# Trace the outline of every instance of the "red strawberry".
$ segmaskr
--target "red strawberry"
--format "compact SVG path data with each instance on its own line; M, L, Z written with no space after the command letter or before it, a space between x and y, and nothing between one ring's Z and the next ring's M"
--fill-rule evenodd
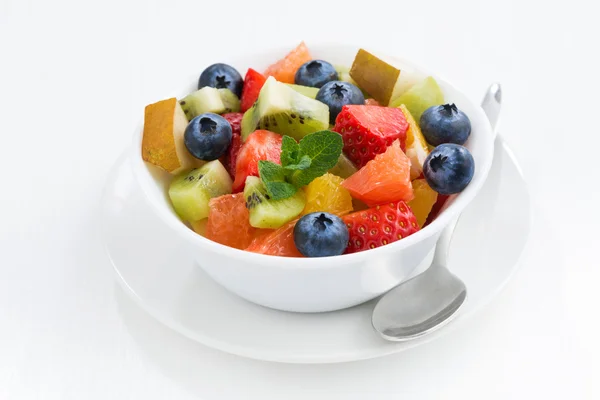
M353 253L371 249L391 243L413 234L419 230L417 220L412 211L403 200L378 206L350 214L342 217L348 228L349 234L349 243L347 248L345 254Z
M249 68L245 76L243 89L241 97L241 112L244 112L251 108L254 103L257 99L260 91L267 78L260 73L250 68Z
M281 151L282 139L281 135L265 130L257 130L249 135L238 154L236 165L236 172L233 184L233 193L238 192L243 190L247 176L259 176L258 163L259 160L267 160L279 164Z
M239 151L242 145L241 136L241 121L244 113L230 113L221 115L230 123L232 130L232 140L228 150L226 154L222 158L222 162L228 171L231 177L235 178L236 163Z
M409 125L404 114L400 108L360 105L346 105L336 118L335 131L341 134L344 140L344 152L359 169L378 154L385 152L386 148L396 139L400 139L401 147L405 151L406 133Z

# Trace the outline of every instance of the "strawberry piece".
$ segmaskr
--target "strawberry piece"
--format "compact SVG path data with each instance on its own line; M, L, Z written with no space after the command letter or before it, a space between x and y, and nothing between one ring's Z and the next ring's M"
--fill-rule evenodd
M381 104L376 100L372 98L367 98L369 99L365 99L365 103L363 104L368 105L377 106L381 106Z
M235 176L237 158L242 145L241 134L241 121L244 113L228 113L222 115L230 124L232 128L232 140L227 152L222 158L221 161L233 179Z
M415 216L410 208L404 201L398 201L357 212L341 217L348 227L349 235L349 244L344 254L348 254L376 248L396 241L406 237L418 231L419 227Z
M247 176L259 176L258 161L263 160L267 160L275 163L280 164L280 159L282 140L282 136L272 132L264 130L258 130L249 135L239 152L237 157L235 178L233 184L233 193L238 192L243 190Z
M249 68L245 76L243 89L241 97L241 111L242 113L248 110L256 101L258 99L259 93L266 80L266 77L252 68Z
M344 152L359 169L377 155L386 151L386 149L394 140L399 139L403 152L405 148L406 136L409 125L403 112L398 108L361 105L346 105L336 118L335 131L341 134L344 140Z

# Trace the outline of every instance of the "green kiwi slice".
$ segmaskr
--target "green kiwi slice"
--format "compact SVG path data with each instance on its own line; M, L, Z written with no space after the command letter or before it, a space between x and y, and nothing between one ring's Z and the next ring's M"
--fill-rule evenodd
M297 217L305 207L306 201L305 195L303 190L299 190L292 196L288 198L280 200L271 200L260 178L251 176L246 179L244 191L244 197L246 201L246 206L249 211L250 225L257 228L276 229Z
M218 89L210 87L204 87L194 92L183 98L180 102L181 106L189 121L202 113L212 113L219 114L233 112L239 112L240 108L240 100L230 89Z
M180 174L175 177L171 183L168 192L170 198L175 212L179 215L182 220L192 222L202 220L208 216L210 198L217 197L232 192L232 182L229 174L219 160L215 160L205 164L201 167Z
M277 133L290 136L298 140L311 133L327 129L329 125L329 109L327 105L299 93L285 84L276 81L273 77L269 77L260 92L257 102L247 112L251 115L245 115L241 127L243 140L255 130L260 129L268 130Z

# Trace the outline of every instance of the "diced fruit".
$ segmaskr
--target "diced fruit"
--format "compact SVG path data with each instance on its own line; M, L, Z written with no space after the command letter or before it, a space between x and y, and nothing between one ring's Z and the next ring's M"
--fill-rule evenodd
M403 104L406 106L416 121L420 121L421 116L426 109L435 105L439 105L444 103L444 97L442 91L433 77L428 77L407 90L404 94L393 100L390 106L397 107Z
M439 214L442 208L445 204L449 197L449 195L446 195L438 194L436 203L433 206L430 212L424 225L425 226L426 226L432 222Z
M193 230L198 234L202 236L205 236L206 232L206 227L208 219L206 218L199 221L191 221L190 224Z
M312 99L315 99L317 94L320 90L317 88L305 86L293 84L285 84L297 92Z
M219 161L215 160L207 163L200 168L185 172L175 177L170 185L168 193L175 211L184 221L198 221L207 217L209 212L209 199L231 193L231 179L225 169Z
M396 62L376 56L360 48L356 56L349 74L357 83L357 85L368 93L382 105L387 105L423 77L415 69L407 65L403 65L399 68Z
M341 216L353 211L352 202L352 198L347 190L342 185L343 179L337 176L328 173L310 182L305 188L306 200L306 205L302 213L304 215L311 213L320 211L335 214Z
M457 108L455 104L445 104L440 106L433 106L427 109L422 115L420 121L420 125L424 136L430 144L436 146L445 143L452 143L461 145L466 142L471 132L471 124L470 120L465 113Z
M339 158L335 166L327 172L345 179L349 177L354 174L358 170L350 160L342 153Z
M296 71L294 83L298 85L320 88L328 82L338 80L338 74L333 65L323 60L312 60L305 63Z
M232 178L233 179L235 178L236 168L236 163L239 152L242 146L241 135L241 126L240 126L243 115L242 113L230 113L226 114L223 114L223 118L225 118L230 124L232 128L232 138L231 143L224 158L222 162Z
M265 160L280 164L280 159L282 140L282 136L275 133L263 130L253 132L242 146L238 154L235 168L236 172L233 184L233 191L236 192L243 190L247 176L259 176L258 161Z
M402 200L407 202L413 198L413 192L410 177L410 161L406 155L402 152L398 141L394 141L383 154L378 155L357 172L343 182L342 186L348 189L353 198L361 200L370 206Z
M186 129L184 135L184 142L187 149L194 157L201 160L210 161L215 160L225 154L230 145L232 137L232 130L231 126L227 120L219 115L211 113L206 113L198 116L191 120Z
M428 184L437 192L441 194L453 194L461 192L470 182L473 177L475 167L473 158L469 150L462 146L449 143L437 146L429 155L426 159L424 165L423 172Z
M286 85L281 83L270 77L265 83L255 104L247 113L252 113L249 117L244 116L242 123L242 140L256 129L264 129L292 137L298 140L311 133L327 129L329 125L329 108L321 102L302 95Z
M226 195L211 199L209 203L210 210L207 221L205 236L209 239L227 246L239 249L245 249L257 235L257 229L251 226L249 222L249 213L246 207L244 195L241 193Z
M188 122L184 113L181 107L175 98L171 98L146 106L145 111L142 147L142 159L173 174L176 174L186 169L201 165L201 161L197 160L189 153L184 144L183 136Z
M388 203L362 211L352 213L343 217L342 218L348 228L349 234L349 242L345 253L348 254L376 248L396 241L404 238L420 230L416 218L406 203L402 201L397 202Z
M368 98L370 99L365 99L365 105L377 106L381 106L381 105L378 101L373 98Z
M306 62L311 60L312 58L309 51L304 42L302 42L282 59L268 67L264 74L266 77L273 76L277 81L285 83L294 83L295 74L299 67Z
M420 129L418 124L414 119L405 105L401 104L399 108L402 110L406 117L409 127L407 131L406 146L405 154L408 156L411 161L411 171L410 169L411 180L417 179L422 174L423 166L425 160L430 151L426 141Z
M349 235L348 229L343 221L337 216L329 213L321 212L316 212L304 216L299 219L294 228L294 242L297 248L304 256L311 257L324 257L340 255L345 251L348 244Z
M249 247L245 249L248 251L263 254L276 256L291 257L304 257L298 250L294 242L294 227L297 221L291 221L280 228L269 233L260 236L253 240Z
M221 113L226 113L239 112L241 103L239 97L236 96L231 90L227 89L217 89L223 103L225 110Z
M306 200L304 192L299 189L293 196L280 200L275 200L271 199L267 192L265 187L260 178L253 176L249 176L246 180L243 194L246 202L246 207L249 211L249 217L250 225L257 228L276 229L295 218L301 213L305 206Z
M344 142L344 153L359 169L378 154L385 152L387 147L394 141L399 139L401 147L405 149L406 134L408 127L408 123L404 114L399 108L357 105L347 105L342 108L342 112L337 117L334 130L342 135Z
M221 63L217 63L206 68L200 75L198 85L198 89L202 89L204 87L211 87L219 89L229 89L239 98L242 93L243 81L241 76L236 69L226 64Z
M414 213L418 223L419 227L423 227L433 207L437 200L438 195L427 183L425 179L417 179L412 182L414 197L408 204L408 205Z
M336 119L341 111L343 106L351 104L354 105L361 105L365 103L364 96L358 87L350 83L341 81L331 81L322 86L317 94L316 99L327 105L329 109L329 121L331 124L335 124Z
M194 92L183 98L180 102L182 108L185 113L186 117L190 120L199 115L206 113L213 113L217 114L235 112L239 111L240 103L238 98L228 89L218 89L210 87L205 87Z
M252 68L247 71L244 81L243 89L241 97L241 112L246 112L256 101L258 99L259 93L267 78Z

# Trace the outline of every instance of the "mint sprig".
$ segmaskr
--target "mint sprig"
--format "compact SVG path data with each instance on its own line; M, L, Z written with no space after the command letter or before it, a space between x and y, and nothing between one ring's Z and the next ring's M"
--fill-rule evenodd
M309 184L314 179L323 175L336 164L344 146L342 138L338 133L326 130L313 133L306 136L298 143L292 138L284 135L282 142L282 151L280 157L281 165L268 161L261 160L258 165L260 177L264 184L270 197L275 200L285 199L294 195L301 187Z

